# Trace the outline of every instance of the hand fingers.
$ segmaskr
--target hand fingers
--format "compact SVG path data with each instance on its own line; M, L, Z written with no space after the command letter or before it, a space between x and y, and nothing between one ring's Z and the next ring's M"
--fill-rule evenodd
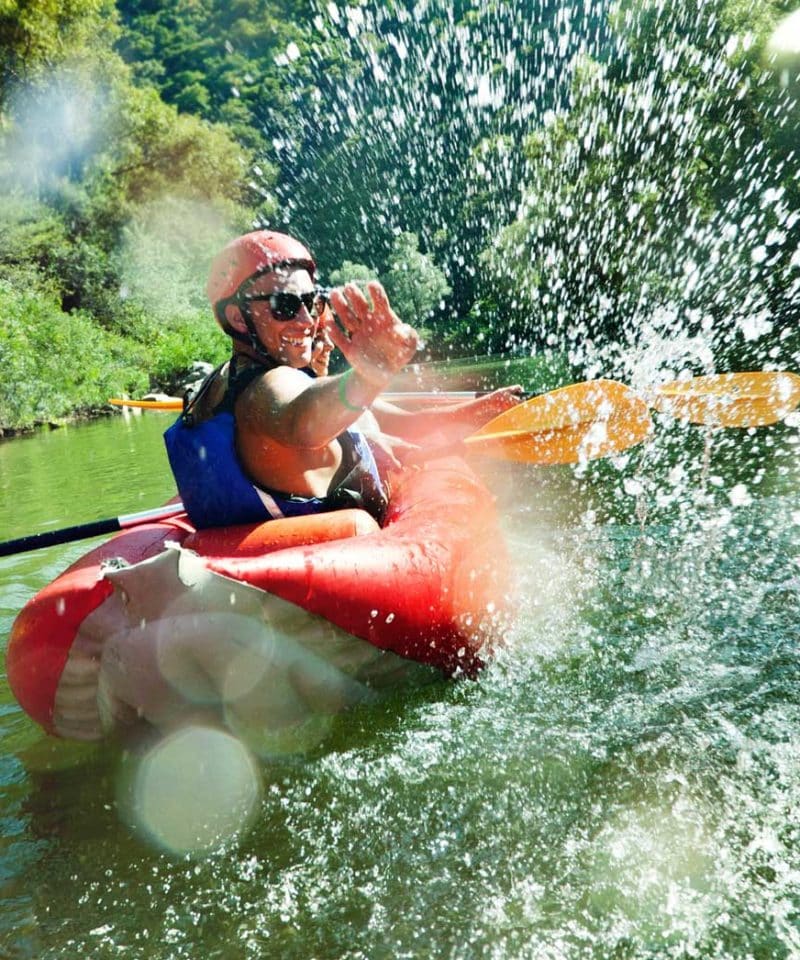
M410 325L400 320L395 313L392 308L383 286L378 281L370 281L366 286L374 304L374 311L386 324L391 326L393 340L400 348L417 350L419 342L419 337L415 329Z
M505 387L499 388L486 395L485 399L487 402L483 409L487 415L495 416L519 404L524 398L524 392L519 384L509 387Z
M319 313L317 329L318 336L322 337L327 335L327 332L331 326L335 324L333 313L329 306L326 304L323 310Z
M402 465L408 462L412 462L421 455L423 448L419 445L404 441L400 441L398 445L394 450L395 456Z
M342 323L343 330L333 323L328 331L333 342L341 351L351 366L362 371L368 378L383 377L390 375L403 366L412 358L418 347L419 339L415 329L399 320L392 310L384 290L380 283L375 281L368 284L368 290L373 300L374 308L364 294L356 285L350 284L331 292L331 304Z
M333 342L328 338L326 340L320 339L315 341L312 347L312 356L316 359L327 360L327 359L334 348Z
M413 338L415 350L418 342L418 336L411 326L400 320L392 308L387 295L382 285L377 281L371 281L366 285L374 306L373 313L376 319L376 324L390 328L396 332L396 343L410 343Z
M400 342L404 349L411 351L411 357L416 352L419 346L420 340L418 333L414 328L407 324L401 323L398 332L400 338Z
M396 455L393 447L385 444L380 444L381 449L383 456L388 463L387 465L394 469L398 470L402 468L402 462Z
M351 355L351 342L348 336L333 324L328 332L329 336L333 343L341 352L345 358L352 366Z
M351 315L355 315L358 325L363 327L367 333L372 332L372 308L370 303L360 288L354 284L346 284L344 288L344 294L348 304Z
M374 344L370 344L370 349L367 356L358 338L352 339L337 327L333 326L330 331L330 335L334 344L340 351L350 366L363 372L369 377L369 369L382 373L391 373L396 367L387 356L383 350L379 350Z
M394 330L398 342L414 342L415 348L418 341L417 335L413 328L399 319L392 309L384 288L378 281L369 281L366 286L372 300L372 305L359 287L354 284L346 284L342 290L337 289L331 292L331 303L346 329L350 332L361 326L366 333L374 333L380 326Z
M330 300L331 305L337 316L347 331L351 332L359 327L359 319L353 309L349 300L345 295L344 290L338 288L331 291ZM335 328L335 324L331 323L331 328Z
M384 435L380 438L372 438L372 442L379 446L384 455L393 467L400 468L420 454L422 448L415 444L397 438Z
M384 314L395 316L385 291L381 283L377 281L369 281L367 284L367 289L374 305L375 311Z
M314 342L315 349L319 345L321 345L323 349L332 350L334 345L330 335L330 330L326 328L324 329L318 329Z
M520 402L524 397L524 391L521 385L514 385L501 388L496 391L497 395L506 397L515 402Z

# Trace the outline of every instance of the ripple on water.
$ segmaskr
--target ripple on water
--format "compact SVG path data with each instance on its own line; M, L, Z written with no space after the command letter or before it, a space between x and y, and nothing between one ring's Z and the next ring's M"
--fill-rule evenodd
M566 519L520 508L511 524L519 620L508 644L477 683L439 683L337 716L323 742L260 766L263 793L249 834L200 860L160 851L122 825L116 805L119 774L133 755L110 748L47 747L11 703L0 714L6 752L0 767L5 816L0 865L3 899L0 952L26 958L145 956L151 958L331 956L336 958L455 957L539 958L788 957L798 954L796 912L800 879L800 678L796 559L800 555L793 497L774 496L735 509L722 525L689 510L646 525L583 523L581 507ZM200 795L214 764L201 776L183 778ZM209 794L225 795L222 781Z

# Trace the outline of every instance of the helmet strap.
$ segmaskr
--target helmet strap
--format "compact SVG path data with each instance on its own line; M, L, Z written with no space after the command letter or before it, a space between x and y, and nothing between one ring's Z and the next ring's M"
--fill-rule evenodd
M259 336L255 327L253 320L250 305L245 301L238 301L237 305L247 328L247 334L239 331L232 330L231 333L235 338L247 343L260 359L273 362L274 358L269 354Z
M227 335L236 340L249 346L259 359L273 361L259 337L254 324L250 306L238 293L233 296L217 302L214 309L217 318ZM239 310L246 327L246 332L233 328L227 320L226 311L229 306L234 306Z

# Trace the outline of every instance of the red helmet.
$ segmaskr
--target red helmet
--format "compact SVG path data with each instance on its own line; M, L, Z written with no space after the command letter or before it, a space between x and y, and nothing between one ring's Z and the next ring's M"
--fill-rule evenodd
M213 259L207 286L207 293L217 320L226 332L231 333L225 318L224 302L235 296L245 282L281 266L294 266L308 270L313 281L317 264L304 244L285 234L266 230L260 230L245 234L232 241Z

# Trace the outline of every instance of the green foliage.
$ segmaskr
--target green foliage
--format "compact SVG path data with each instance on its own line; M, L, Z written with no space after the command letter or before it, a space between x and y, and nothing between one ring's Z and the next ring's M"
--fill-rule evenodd
M297 81L297 90L284 83L286 51L294 43L301 56L309 47L304 28L312 17L312 4L285 0L239 0L235 4L214 0L157 0L143 5L135 0L119 0L117 5L125 28L117 48L132 66L139 81L153 85L165 101L215 123L226 123L240 144L272 155L272 140L288 131L295 111L294 95L306 88L309 78ZM266 189L271 188L275 175L266 172L258 178Z
M7 373L0 385L0 431L30 427L38 423L60 421L76 413L106 409L109 397L125 394L139 397L154 387L168 386L197 359L220 363L229 353L229 341L221 334L205 309L173 321L157 318L131 303L123 305L117 315L117 331L104 331L84 312L63 313L55 300L43 292L18 292L10 283L0 280L0 315L5 319L0 329L0 362Z
M218 358L228 347L209 317L203 290L208 261L225 240L251 223L249 178L252 158L224 127L185 113L162 101L154 89L133 85L130 71L111 47L119 35L113 4L100 0L55 5L36 1L0 11L0 44L7 69L0 77L0 273L0 354L9 374L0 404L1 429L67 416L71 410L104 407L108 396L123 390L139 393L197 359ZM275 173L262 164L266 183ZM185 76L186 84L198 83L198 76Z
M14 368L37 381L48 377L48 384L31 389L16 382L17 396L3 398L3 427L28 425L35 420L61 418L70 411L104 405L107 396L122 389L126 377L141 390L195 361L219 355L221 341L207 312L203 291L208 262L222 243L253 221L247 206L250 157L223 127L180 113L151 90L133 86L129 71L111 47L115 34L110 8L103 7L109 23L70 32L67 46L54 45L19 63L14 85L2 89L7 108L0 125L0 279L7 281L0 316L5 327L4 356L14 352ZM23 338L12 315L30 295L36 326ZM85 358L96 358L94 380L73 369L72 348ZM42 359L44 335L40 330L49 325L54 329L52 354ZM93 328L96 344L83 343Z
M42 293L19 293L8 282L0 281L0 314L4 321L0 328L0 364L5 373L0 386L0 431L63 419L78 410L86 411L104 408L109 397L125 392L137 395L148 388L147 353L144 347L111 334L100 332L89 316L79 312L64 315L57 303Z
M394 238L400 231L417 234L422 249L434 257L452 290L449 305L435 320L443 335L470 307L475 297L479 256L489 239L513 217L524 166L522 138L557 97L549 80L546 40L564 5L546 0L531 6L434 0L424 4L364 4L323 9L315 27L319 41L310 56L318 94L304 103L301 145L284 162L277 194L292 206L285 215L289 227L310 239L322 264L338 258L343 237L353 258L375 265L383 277L387 274ZM586 17L587 32L594 32L601 16L601 8ZM290 76L308 69L302 57L286 68ZM567 40L565 58L585 38L575 34Z
M4 53L0 60L0 108L2 108L11 83L20 77L49 66L63 59L64 51L108 45L116 35L113 0L27 0L23 4L11 1L0 5L0 50Z
M51 208L27 196L0 193L0 222L3 228L0 232L0 278L13 283L23 289L34 286L47 286L46 269L54 255L68 248L67 227L58 213ZM50 284L51 295L59 289L54 277Z
M135 303L126 303L119 313L118 322L119 331L130 341L135 342L137 350L144 351L146 358L145 369L150 379L150 387L168 388L196 361L201 360L217 364L230 355L230 341L219 329L211 318L207 307L170 318L154 315Z
M201 201L167 195L156 202L140 205L123 230L121 252L120 274L124 295L143 307L152 317L175 322L207 309L205 282L210 260L230 238L229 226L216 209Z
M329 279L331 284L337 286L353 282L363 289L370 280L381 280L394 309L401 318L419 329L425 338L436 338L435 332L424 326L451 291L443 272L438 268L431 258L419 251L419 241L415 234L405 232L396 237L389 256L387 270L381 278L375 270L365 265L346 260L338 269L331 271Z
M330 286L342 286L348 283L354 283L363 289L368 282L379 279L377 271L366 265L345 260L339 268L331 271L329 277Z
M427 255L420 252L418 237L412 233L406 232L398 235L392 247L385 279L385 287L395 310L407 322L422 328L433 312L451 292L444 274Z
M209 207L215 206L231 220L241 220L244 212L241 208L248 196L246 181L251 158L231 137L229 131L178 111L160 100L155 91L122 84L116 91L109 123L107 151L103 159L106 191L110 189L109 180L113 180L118 197L132 207L175 194L196 201L205 201Z
M798 103L775 72L764 66L763 49L780 4L764 0L744 6L737 0L712 0L695 7L673 0L657 3L629 0L617 6L618 54L606 63L585 60L575 74L572 103L526 140L529 169L520 215L487 253L485 262L510 310L509 324L524 338L572 347L572 361L591 371L601 343L606 359L622 368L633 343L659 343L674 369L741 363L764 352L764 344L774 343L772 361L789 360L788 342L777 337L778 329L797 325L795 249L800 241L796 212L800 199L792 162L800 119Z
M323 274L347 255L331 282L381 277L399 314L424 328L434 355L568 350L571 364L589 374L623 368L632 346L661 344L675 366L788 364L800 348L800 180L794 175L800 131L800 63L768 43L776 24L796 6L789 0L618 0L608 21L603 1L577 23L558 0L537 0L536 8L474 0L328 4L308 0L77 0L0 4L0 321L3 349L43 351L9 319L23 301L92 357L81 338L92 323L98 352L166 383L181 364L220 357L227 346L208 315L203 289L208 260L227 238L257 223L284 228L309 241ZM90 383L70 374L58 395L92 398ZM20 398L12 409L27 423L39 407ZM52 369L14 356L19 373Z

